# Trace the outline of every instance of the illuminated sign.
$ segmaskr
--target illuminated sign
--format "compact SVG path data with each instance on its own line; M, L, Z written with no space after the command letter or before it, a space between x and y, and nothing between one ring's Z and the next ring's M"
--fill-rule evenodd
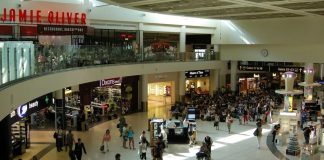
M244 71L266 71L269 69L267 67L259 66L255 66L243 65L239 65L238 68L239 70Z
M36 99L36 101L29 103L29 109L36 107L38 107L38 101Z
M186 71L185 74L186 78L190 78L203 77L209 77L210 75L210 70L196 70L194 71Z
M40 35L83 35L87 33L87 27L85 26L76 26L58 25L37 25L37 33Z
M26 115L28 108L28 106L26 105L21 105L23 106L19 106L17 109L17 115L21 118L22 118Z
M277 67L273 66L272 69L272 71L285 72L292 72L299 73L303 73L304 69L304 67L279 67L279 66Z
M101 88L103 86L112 86L116 84L121 84L122 80L122 78L112 78L114 79L110 79L100 80L100 84Z
M2 17L0 17L0 20L4 22L11 22L16 23L14 22L24 23L28 22L33 23L37 23L37 24L41 23L60 24L64 24L85 25L86 23L86 14L84 13L70 12L65 12L49 11L46 15L41 12L43 11L39 10L35 10L17 9L10 8L12 9L3 8ZM43 17L47 17L47 20L43 21Z
M14 117L15 115L16 117L16 111L12 111L10 115L10 118Z

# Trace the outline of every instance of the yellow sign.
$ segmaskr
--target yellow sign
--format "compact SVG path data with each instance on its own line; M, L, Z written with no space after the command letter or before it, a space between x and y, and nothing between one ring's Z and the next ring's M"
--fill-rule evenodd
M288 97L289 103L289 107L288 111L291 112L293 112L293 97L291 96Z

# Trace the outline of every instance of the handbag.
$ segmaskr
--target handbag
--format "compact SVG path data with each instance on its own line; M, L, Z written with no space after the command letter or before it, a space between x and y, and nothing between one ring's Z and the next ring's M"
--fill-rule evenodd
M253 133L254 136L258 136L258 129L256 129Z
M101 145L100 147L100 151L104 151L104 145Z

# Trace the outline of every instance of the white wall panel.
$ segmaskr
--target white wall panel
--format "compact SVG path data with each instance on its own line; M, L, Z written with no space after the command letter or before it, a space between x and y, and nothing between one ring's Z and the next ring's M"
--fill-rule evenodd
M220 28L221 38L217 40L219 44L246 44L243 38L252 43L249 44L287 44L320 43L324 43L324 32L323 28L324 24L324 18L320 17L303 17L301 18L293 18L271 19L236 21L222 21Z
M324 63L324 44L285 44L277 45L272 45L221 45L220 49L221 51L221 60L231 60L254 61L265 61L286 62L303 62L320 63ZM269 53L268 57L261 56L261 49L267 49Z

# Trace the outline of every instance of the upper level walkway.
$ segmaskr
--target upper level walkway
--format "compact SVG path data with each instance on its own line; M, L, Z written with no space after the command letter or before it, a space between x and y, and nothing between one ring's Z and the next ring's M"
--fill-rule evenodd
M2 68L0 91L0 98L1 102L0 113L0 120L13 111L16 107L42 95L67 87L93 81L111 78L127 76L149 74L154 74L168 72L174 72L203 69L219 69L227 67L223 62L212 60L211 56L206 55L206 57L201 59L190 56L184 58L177 53L170 53L166 52L137 54L133 51L126 48L117 47L91 46L39 46L17 42L17 46L6 46L6 43L2 46L6 55L1 64ZM15 56L10 55L11 51L16 51L12 54Z

